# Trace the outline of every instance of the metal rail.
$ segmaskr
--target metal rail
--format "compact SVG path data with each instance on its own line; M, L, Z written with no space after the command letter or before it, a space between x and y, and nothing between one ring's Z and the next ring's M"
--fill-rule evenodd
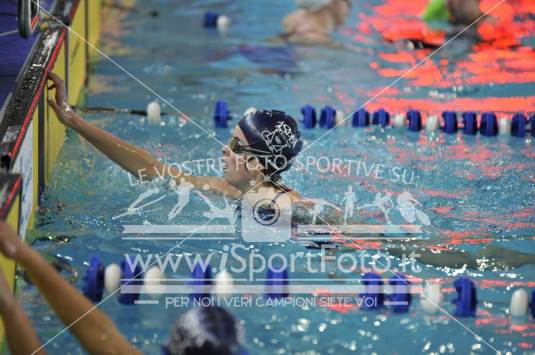
M18 16L18 27L20 36L24 38L30 38L39 20L39 0L17 0Z

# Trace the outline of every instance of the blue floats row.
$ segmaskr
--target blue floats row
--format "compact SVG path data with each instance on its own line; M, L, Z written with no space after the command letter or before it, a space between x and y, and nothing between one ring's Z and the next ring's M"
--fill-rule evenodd
M385 297L382 288L384 282L380 275L375 273L370 272L365 274L362 281L367 290L359 296L363 299L361 309L366 310L378 310L383 308L387 299L391 305L394 313L407 313L413 300L409 289L411 284L402 273L396 274L388 280L388 284L394 287L394 292ZM477 292L473 281L466 277L460 277L454 281L454 286L457 292L456 298L451 302L457 306L453 314L458 317L471 317L475 316L477 307ZM441 295L432 295L428 293L426 301L431 303L433 310L441 309Z
M193 292L189 294L190 299L201 301L200 300L211 296L212 287L217 287L217 284L221 282L226 285L232 285L232 277L229 275L222 278L217 276L212 279L212 269L209 264L203 267L199 264L196 264L192 273L192 280L188 284L193 287ZM270 267L267 272L265 282L265 287L264 296L269 299L277 299L284 298L289 296L288 287L289 283L288 268L274 269ZM232 294L232 286L222 293L225 294ZM218 293L217 289L213 291L217 294L221 294L221 289Z
M400 273L395 275L388 280L388 284L392 287L394 291L388 295L385 295L382 288L384 282L380 275L371 272L364 275L362 281L365 286L365 291L359 295L362 299L361 309L366 310L382 310L388 300L394 313L403 313L408 312L411 304L410 282ZM460 277L454 280L454 287L456 291L455 298L450 302L455 305L455 309L453 313L455 317L476 317L478 300L477 291L475 284L469 277ZM524 289L520 288L515 291L512 296L509 311L510 316L517 319L524 318L529 312L534 319L535 317L535 291L531 291L531 301L530 303L528 292ZM426 284L420 301L422 309L427 313L433 313L439 310L443 311L442 304L443 297L438 284Z
M93 255L90 259L90 265L83 279L84 283L83 292L92 302L100 302L105 288L106 276L108 276L108 283L109 281L109 275L105 275L105 270L98 256ZM140 267L138 265L134 271L132 271L124 259L120 266L120 275L113 275L120 280L120 285L128 284L131 285L143 285L143 275ZM139 294L133 293L120 293L118 301L123 304L133 304L139 298ZM118 288L119 284L115 287ZM106 273L109 274L109 270Z
M370 113L365 110L361 109L353 114L352 119L352 127L365 127L370 125ZM379 109L378 111L374 112L372 118L371 122L373 125L377 125L385 127L390 124L390 114L383 109Z
M322 128L330 129L336 127L336 110L332 107L328 105L321 109L320 113L319 122L317 119L316 110L311 105L305 105L301 110L303 117L302 122L305 128L314 128L318 124Z
M478 126L478 115L474 112L468 111L461 114L460 121L457 113L452 111L445 111L441 114L442 120L442 125L440 125L436 116L429 116L425 125L426 130L433 131L439 128L446 134L454 134L461 130L466 135L475 135L479 132L482 136L496 136L500 134L509 134L515 137L522 138L527 136L529 131L535 137L535 114L529 119L522 113L515 114L511 120L504 118L498 120L496 114L488 112L482 114ZM390 113L382 108L370 114L367 110L362 108L353 113L351 121L352 127L360 128L375 125L386 127L390 125L398 127L407 126L408 131L419 132L424 128L421 111L411 110L404 115L399 114L391 117ZM328 105L322 108L318 117L315 107L306 104L300 110L302 117L301 122L306 129L313 129L317 124L320 128L331 129L342 123L343 113ZM216 128L228 128L228 122L232 117L225 100L216 101L213 119Z
M407 313L412 302L412 296L409 289L411 284L402 273L396 274L388 280L388 284L394 287L394 292L386 296L384 294L382 288L384 282L380 275L370 272L363 276L362 282L365 287L366 291L358 296L362 298L361 309L366 310L376 310L384 308L385 300L390 302L393 313Z
M443 124L441 128L446 134L456 134L460 127L465 135L476 135L478 131L485 136L495 136L502 131L505 131L513 136L521 138L526 136L528 131L531 131L531 135L535 136L535 115L532 116L530 120L524 115L519 113L513 116L510 122L499 123L495 114L490 112L482 114L479 127L478 128L477 115L475 112L465 112L461 114L462 122L462 126L460 126L457 113L450 111L446 111L442 113ZM391 124L391 118L390 113L381 108L372 114L364 109L360 109L352 115L351 125L354 127L366 127L371 124L386 127ZM403 116L401 122L397 116L392 124L400 126L405 124L404 122L406 117L408 131L417 132L423 130L422 117L420 112L416 110L410 110ZM336 126L336 111L330 106L326 106L321 111L319 123L319 127L329 129ZM300 110L303 116L302 121L304 127L310 129L316 126L317 122L315 109L311 105L306 105ZM434 127L438 127L438 122L429 124L430 130L434 130ZM434 118L430 117L429 122ZM531 129L528 127L531 123Z
M523 114L519 113L514 115L511 121L506 120L499 122L496 115L490 112L483 113L478 128L477 115L475 112L465 112L461 114L462 126L459 123L457 113L450 111L444 111L442 114L443 124L440 128L447 134L456 134L461 127L463 133L467 135L475 135L479 132L482 136L495 136L501 133L509 133L513 136L521 138L526 136L528 131L531 131L531 135L535 137L535 114L529 119ZM400 124L397 116L394 125L400 126L404 124L405 116L407 121L407 127L409 131L418 132L423 129L422 116L420 112L416 110L409 110L403 118ZM351 123L353 127L365 127L370 125L370 113L364 109L360 109L353 114ZM380 109L373 113L371 124L385 127L389 125L390 121L390 114L383 109ZM429 130L434 130L433 123L429 122ZM429 117L430 121L437 118ZM437 127L439 122L436 122ZM313 128L305 126L307 128Z
M125 258L120 265L112 264L105 269L98 256L92 255L84 277L82 290L85 296L94 302L101 302L105 289L108 294L113 294L120 290L118 301L122 304L130 305L136 303L142 290L146 293L159 295L163 292L162 285L158 282L164 279L162 271L156 266L149 268L144 274L138 264L135 270L131 270L130 264ZM405 313L409 311L412 303L411 283L403 273L397 273L385 281L378 273L368 272L361 278L364 290L359 296L361 300L360 309L367 311L382 310L388 305L393 313ZM191 278L188 284L192 290L189 295L190 299L199 300L210 297L212 293L219 295L229 295L233 293L233 278L228 272L222 271L212 278L212 266L197 263L192 271ZM477 290L473 281L468 277L463 276L454 280L453 284L456 294L451 303L455 305L453 316L458 317L475 317L477 312L478 298ZM287 268L275 269L270 267L266 273L264 295L267 299L278 299L288 297L290 280ZM525 317L530 313L535 319L535 291L531 291L531 300L527 290L519 287L512 295L509 310L510 317L518 319ZM427 283L424 288L420 300L421 309L427 313L434 313L438 311L444 311L442 307L443 295L439 284L433 283ZM138 286L139 291L130 289L123 293L121 286ZM389 285L390 290L387 295L383 289L385 282Z
M85 296L95 303L101 301L105 290L110 294L117 292L122 285L137 286L145 285L145 278L153 279L160 279L162 274L159 268L155 267L151 268L144 274L138 264L133 271L126 259L123 259L120 265L112 264L105 268L98 256L92 255L90 258L89 266L83 279L82 291ZM135 292L120 292L118 299L119 303L124 304L134 304L139 298L139 293Z

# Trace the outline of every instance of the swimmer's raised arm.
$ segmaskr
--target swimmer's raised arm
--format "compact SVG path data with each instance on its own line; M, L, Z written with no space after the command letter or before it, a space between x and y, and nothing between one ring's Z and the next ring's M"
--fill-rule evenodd
M24 243L12 228L6 222L0 222L0 250L6 257L14 260L25 269L32 281L39 289L58 316L80 342L86 351L92 354L141 354L138 350L128 342L124 336L120 333L111 320L59 274L52 266L43 259L39 253ZM13 352L17 353L30 353L28 352Z
M42 346L34 330L30 321L7 283L5 278L2 272L0 272L0 313L4 326L8 347L11 354L36 354L41 355L47 353L43 350L35 351Z
M161 162L151 155L147 150L131 144L96 126L86 121L71 108L68 104L64 81L57 74L50 73L48 78L52 80L56 89L55 100L49 97L47 101L56 113L61 123L74 130L109 158L133 175L134 177L138 178L142 175L144 178L153 179L171 176L177 180L183 178L191 183L197 188L201 188L205 185L209 185L212 190L229 194L234 193L223 180L216 177L199 177L182 175L180 171Z
M61 123L77 132L103 153L133 175L138 177L140 172L145 169L149 172L156 168L161 169L164 164L160 162L145 150L116 137L110 133L93 125L86 121L73 110L68 104L64 81L57 74L49 73L49 79L52 80L56 89L55 100L49 97L47 101L56 113Z

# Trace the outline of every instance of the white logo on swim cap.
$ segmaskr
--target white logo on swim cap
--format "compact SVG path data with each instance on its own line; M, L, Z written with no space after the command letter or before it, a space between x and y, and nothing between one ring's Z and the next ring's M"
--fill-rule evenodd
M265 130L261 132L261 136L270 151L277 154L281 153L282 149L290 147L294 148L298 141L297 137L293 134L290 126L286 124L282 121L278 121L275 127L275 130L271 132L269 130Z

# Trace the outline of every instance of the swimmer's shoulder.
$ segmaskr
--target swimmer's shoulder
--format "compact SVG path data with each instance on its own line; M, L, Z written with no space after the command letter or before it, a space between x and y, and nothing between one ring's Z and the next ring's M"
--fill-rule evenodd
M292 202L298 202L302 200L302 197L297 191L293 190L288 190L290 191L286 191L286 192L290 198L291 198Z
M301 21L306 17L306 13L304 9L299 9L292 12L285 17L282 22L284 28L288 31L289 31L294 27Z

